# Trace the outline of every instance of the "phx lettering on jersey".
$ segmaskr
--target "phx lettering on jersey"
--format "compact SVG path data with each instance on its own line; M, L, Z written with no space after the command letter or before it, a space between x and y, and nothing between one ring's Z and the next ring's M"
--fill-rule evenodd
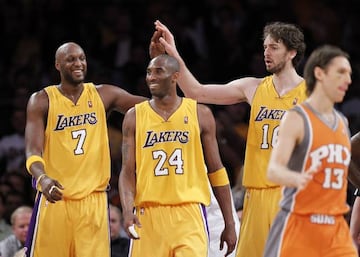
M97 123L97 119L95 111L91 113L79 114L80 115L71 116L67 117L63 115L58 115L56 126L54 130L56 131L60 130L64 130L65 128L88 124L93 125Z
M340 164L349 165L351 158L350 150L346 147L344 145L336 144L330 144L328 145L324 145L318 148L310 153L311 162L311 166L313 167L317 167L321 165L322 160L326 158L327 163L336 163Z
M261 121L265 119L276 120L281 120L284 115L286 112L286 110L276 109L268 109L267 107L263 106L261 106L259 111L255 119L255 121Z
M189 140L189 131L160 131L162 132L147 131L147 134L145 143L143 147L148 147L153 146L157 143L166 142L175 142L177 141L183 144L187 143Z

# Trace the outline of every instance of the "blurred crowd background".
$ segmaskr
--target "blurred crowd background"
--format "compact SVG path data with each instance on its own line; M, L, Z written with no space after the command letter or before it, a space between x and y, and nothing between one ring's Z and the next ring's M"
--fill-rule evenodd
M342 1L338 0L170 0L117 0L112 1L104 0L0 0L0 109L2 120L0 124L0 193L4 200L4 208L0 208L0 215L8 219L14 209L23 204L33 205L34 192L30 186L30 176L25 170L24 159L24 131L27 101L30 94L48 85L60 83L59 75L54 66L54 54L59 45L67 41L74 41L82 46L87 56L88 66L87 81L119 85L132 93L149 96L145 81L145 72L149 59L148 51L150 39L154 30L153 22L158 19L168 26L175 36L177 47L190 69L201 82L225 82L248 75L260 77L267 75L263 60L262 30L265 24L274 21L285 21L297 24L304 32L307 45L306 56L299 68L300 75L307 57L314 48L323 44L334 44L341 47L350 54L353 71L353 82L343 103L337 106L349 119L352 134L360 129L360 93L359 86L360 52L360 24L359 7L355 0ZM249 106L245 103L229 106L211 106L216 117L220 152L234 188L241 188L241 170L243 162L246 138ZM109 116L109 133L112 158L112 186L109 194L112 204L119 206L117 187L117 178L121 165L121 131L122 115L114 113Z

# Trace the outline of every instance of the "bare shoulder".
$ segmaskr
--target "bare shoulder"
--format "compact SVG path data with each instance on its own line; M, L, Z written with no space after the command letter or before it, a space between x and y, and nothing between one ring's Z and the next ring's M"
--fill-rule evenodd
M243 77L245 78L240 78L232 81L228 83L229 86L237 88L238 90L241 94L239 95L244 95L248 103L251 103L254 95L257 88L263 80L265 78L247 77Z
M304 120L302 116L296 111L293 109L288 111L287 111L280 123L279 134L279 135L286 136L292 136L298 139L296 140L298 141L302 141L304 133Z
M49 99L47 94L45 90L43 88L42 90L35 92L30 96L28 103L28 109L31 110L35 109L40 110L47 111L49 104Z
M200 126L203 131L207 131L214 127L215 127L215 119L211 109L210 108L210 107L204 104L197 104L197 109L199 124Z
M296 126L303 125L304 120L303 119L301 115L295 110L293 109L287 110L283 118L280 123L283 124L292 125L291 124ZM283 126L285 125L281 125Z
M197 105L198 113L199 117L204 116L208 117L209 116L213 116L213 114L209 106L206 106L208 105L198 103Z
M127 136L129 132L135 130L136 122L136 114L135 107L133 107L129 109L125 114L122 126L123 134L125 136Z

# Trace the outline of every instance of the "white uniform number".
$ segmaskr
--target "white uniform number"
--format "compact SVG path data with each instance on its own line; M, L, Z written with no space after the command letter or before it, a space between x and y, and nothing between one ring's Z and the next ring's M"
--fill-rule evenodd
M168 156L166 152L162 150L152 151L153 159L157 159L158 161L156 165L154 173L155 173L155 176L160 176L169 175L169 166L174 166L175 168L175 173L178 174L183 174L183 167L182 150L180 149L176 149Z
M278 138L279 128L279 126L277 126L271 131L269 131L270 125L268 124L264 124L262 128L262 134L263 132L262 139L262 140L260 148L263 149L269 149L270 147L273 148L277 142Z
M74 150L74 154L77 155L84 154L84 151L83 146L85 141L86 135L86 130L84 129L79 129L81 130L72 131L72 137L73 139L77 139L77 143L75 148Z

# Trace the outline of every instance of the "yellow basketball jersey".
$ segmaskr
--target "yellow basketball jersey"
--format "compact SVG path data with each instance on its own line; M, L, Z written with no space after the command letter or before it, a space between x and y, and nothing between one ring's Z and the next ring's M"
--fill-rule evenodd
M43 157L46 164L46 172L50 177L59 181L64 187L64 198L71 199L81 199L95 191L104 191L108 184L110 176L110 158L105 109L102 100L95 87L92 83L85 83L83 91L76 105L62 94L55 85L44 88L49 98L49 107L45 137Z
M199 123L197 113L197 104L194 100L183 98L180 106L172 115L168 120L165 120L153 110L148 101L135 105L136 117L136 190L135 205L140 206L148 203L152 203L164 205L174 205L184 203L202 203L206 205L210 204L210 195L206 168L203 153L200 135Z
M298 103L303 102L306 98L306 86L304 81L302 82L296 87L284 95L280 97L277 92L273 84L273 76L266 76L256 90L251 105L251 109L247 141L244 167L243 182L244 186L250 188L264 188L276 186L276 185L269 181L266 176L267 168L272 148L277 141L278 132L280 120L284 116L285 112Z

